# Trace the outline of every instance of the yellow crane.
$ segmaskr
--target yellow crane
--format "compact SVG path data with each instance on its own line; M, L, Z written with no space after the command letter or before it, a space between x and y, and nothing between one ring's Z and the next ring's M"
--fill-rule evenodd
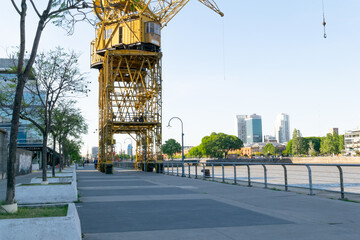
M91 68L99 69L99 151L98 170L107 173L112 173L113 154L115 142L114 134L129 134L136 141L136 158L135 166L146 171L152 171L155 167L157 172L162 171L157 163L162 162L161 144L162 140L162 87L161 64L162 55L161 50L161 30L190 0L94 0L93 5L94 12L99 20L96 29L96 38L91 43ZM197 0L220 15L224 15L213 0Z

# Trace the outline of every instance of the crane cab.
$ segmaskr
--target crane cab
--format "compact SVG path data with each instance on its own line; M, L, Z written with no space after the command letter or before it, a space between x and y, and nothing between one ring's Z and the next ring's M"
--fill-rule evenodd
M161 27L160 23L156 22L149 18L143 16L121 21L112 21L99 23L96 29L96 39L91 44L91 54L92 58L91 63L91 68L101 68L102 64L102 57L107 49L130 49L154 52L160 52L161 42Z

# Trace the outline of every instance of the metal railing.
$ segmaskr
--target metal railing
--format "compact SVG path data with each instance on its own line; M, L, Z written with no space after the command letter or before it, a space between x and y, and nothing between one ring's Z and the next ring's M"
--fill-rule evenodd
M233 162L211 163L198 163L190 162L185 164L184 171L185 176L189 178L202 179L224 182L239 185L244 185L251 187L255 185L267 188L271 187L275 189L280 186L286 191L292 188L308 189L308 195L314 195L315 190L335 192L340 194L340 198L344 199L346 194L360 194L360 164L304 164L282 163L243 163ZM167 161L163 163L163 173L169 175L182 176L182 163L174 161ZM118 167L132 167L135 165L122 165L127 163L121 163ZM348 191L344 191L347 187Z

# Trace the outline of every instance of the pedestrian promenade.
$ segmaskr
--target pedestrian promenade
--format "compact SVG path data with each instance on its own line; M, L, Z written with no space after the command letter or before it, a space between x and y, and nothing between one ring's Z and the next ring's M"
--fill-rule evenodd
M267 189L246 187L194 179L116 168L113 175L106 175L96 170L90 165L77 171L79 192L81 202L76 204L81 222L84 239L89 240L101 239L152 240L175 240L180 239L213 240L227 240L242 239L246 240L269 239L283 240L296 239L348 239L360 240L360 204L305 195L291 192L277 191Z

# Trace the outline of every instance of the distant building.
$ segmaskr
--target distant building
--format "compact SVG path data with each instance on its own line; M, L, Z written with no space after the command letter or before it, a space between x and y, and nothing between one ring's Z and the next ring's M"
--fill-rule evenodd
M247 134L246 131L246 121L247 115L237 115L236 117L236 121L237 137L241 139L244 142L242 143L246 143Z
M246 156L250 156L257 153L263 153L263 151L264 147L269 143L253 143L255 144L251 144L244 146L246 147L241 148L241 155ZM277 150L280 155L282 152L282 151L286 150L286 146L285 144L275 143L271 143Z
M97 158L98 158L98 147L96 146L97 147L92 147L92 158L93 160Z
M264 138L264 142L267 143L277 143L277 141L276 137L269 135L265 135Z
M25 120L19 119L19 126L18 130L17 143L19 147L26 147L32 145L42 145L42 135L34 128L30 122ZM16 82L17 76L15 72L14 74L13 68L16 66L17 60L12 58L0 58L0 87L5 87ZM12 113L12 108L5 108L0 110L0 127L8 132L8 138L10 138L11 121ZM24 89L23 96L26 99L31 97L33 95L26 89Z
M133 149L132 144L128 144L127 149L127 155L132 156L133 156Z
M282 113L277 116L275 124L275 137L278 143L285 143L290 141L290 126L289 115Z
M246 135L247 133L246 143L249 144L262 142L262 121L261 116L254 114L249 116L248 116L245 121L246 121Z
M249 144L257 142L262 142L262 123L261 116L254 114L252 115L238 115L236 116L237 132L237 136L242 140L244 144Z
M332 134L337 133L335 134L339 135L339 129L337 128L330 128L329 133Z
M356 153L360 151L360 130L356 130L354 131L349 131L344 134L345 152L349 155L356 155Z

